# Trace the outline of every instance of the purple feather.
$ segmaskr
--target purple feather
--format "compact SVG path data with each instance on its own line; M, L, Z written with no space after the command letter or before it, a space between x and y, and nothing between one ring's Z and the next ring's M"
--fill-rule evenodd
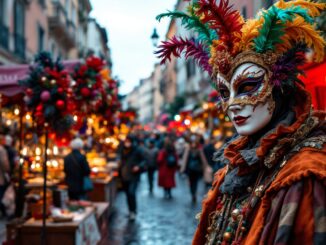
M296 81L298 81L297 76L303 72L298 69L299 66L304 64L305 62L305 55L306 47L302 45L298 45L288 51L280 57L274 65L273 65L271 69L272 73L271 81L275 86L280 87L286 82L289 83L293 83Z
M184 38L174 36L173 38L167 41L163 41L161 46L159 46L159 50L155 52L161 60L161 64L165 64L167 60L171 61L171 55L176 57L180 57L184 50L186 59L187 58L191 57L195 59L198 64L203 70L208 72L211 76L212 68L209 64L209 55L202 43L198 42L194 39L182 39Z

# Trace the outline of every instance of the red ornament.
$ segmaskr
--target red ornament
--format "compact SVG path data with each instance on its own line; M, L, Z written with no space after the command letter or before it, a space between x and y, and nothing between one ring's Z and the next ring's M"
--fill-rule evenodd
M57 91L60 95L61 94L64 92L63 88L58 88Z
M26 93L28 96L32 96L33 94L33 90L31 88L27 88L29 89L26 89Z
M81 93L83 97L89 97L91 94L91 92L88 88L84 87L81 89Z
M43 110L43 106L44 105L40 104L36 107L36 111L39 112L41 112Z
M56 103L56 107L60 110L62 110L65 106L65 104L63 100L58 100Z

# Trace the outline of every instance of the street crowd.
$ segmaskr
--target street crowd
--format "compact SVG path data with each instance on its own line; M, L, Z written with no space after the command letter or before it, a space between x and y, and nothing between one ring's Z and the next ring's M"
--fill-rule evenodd
M213 180L213 173L222 167L221 163L213 161L214 153L218 144L217 138L212 137L205 137L200 134L187 132L183 135L152 133L143 132L128 135L125 140L121 142L117 153L119 165L119 177L122 189L126 194L129 211L129 220L135 220L137 211L137 188L141 174L147 175L149 194L153 194L153 189L156 184L162 189L162 197L167 200L173 199L173 190L176 186L175 177L178 171L182 175L188 178L189 188L189 201L195 204L198 201L197 196L198 182L202 179L208 189L211 185ZM157 184L155 182L156 178L154 177L156 170L158 173Z

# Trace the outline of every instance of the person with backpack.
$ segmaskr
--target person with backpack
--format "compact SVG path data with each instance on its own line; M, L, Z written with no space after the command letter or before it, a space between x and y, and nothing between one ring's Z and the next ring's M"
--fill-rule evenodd
M192 135L190 141L190 145L186 146L182 160L181 173L186 173L188 177L190 185L190 190L192 198L192 202L195 203L197 202L197 192L198 182L201 177L202 177L203 173L208 166L208 164L202 148L197 137L194 135Z
M171 139L168 137L166 137L165 140L164 148L163 149L159 151L157 160L158 168L158 184L159 186L164 188L164 198L168 199L172 199L172 196L171 189L175 187L176 185L175 178L175 174L178 168L178 163L177 165L178 159L177 154L173 143Z

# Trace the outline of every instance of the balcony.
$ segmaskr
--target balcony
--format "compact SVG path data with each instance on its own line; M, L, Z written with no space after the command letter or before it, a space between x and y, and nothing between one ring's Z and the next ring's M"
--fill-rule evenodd
M72 21L68 19L67 13L62 5L59 0L55 0L51 2L52 6L52 10L48 18L48 20L50 31L56 38L57 36L59 40L66 49L70 49L76 46L76 27Z
M4 26L1 22L0 24L0 46L8 50L9 48L9 31L8 27Z
M25 39L22 35L15 33L14 36L14 53L19 57L22 59L25 59L25 48L26 42L25 44Z

